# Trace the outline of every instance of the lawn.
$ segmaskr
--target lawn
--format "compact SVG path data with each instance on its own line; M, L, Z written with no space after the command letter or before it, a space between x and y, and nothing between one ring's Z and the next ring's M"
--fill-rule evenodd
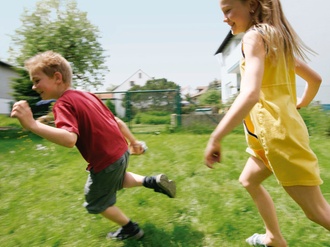
M239 184L237 180L247 157L244 137L240 134L230 134L223 142L224 161L212 170L203 165L203 151L208 138L207 134L178 133L170 134L138 134L138 139L146 141L149 148L146 154L141 156L131 156L129 170L144 175L164 173L177 182L177 198L171 199L163 195L144 188L134 188L120 191L118 195L118 206L144 229L146 235L142 240L118 242L105 239L107 232L116 230L117 226L98 215L89 215L82 205L84 201L83 188L87 174L84 169L86 164L76 149L63 148L30 134L22 132L15 135L14 130L0 132L0 246L9 247L59 246L98 247L106 246L185 247L246 247L244 240L255 232L263 232L263 224L249 196ZM307 247L330 246L330 233L306 219L299 207L289 198L272 176L265 184L275 201L283 232L290 247ZM327 138L311 136L311 144L319 159L323 179L325 183L321 187L328 201L330 201L330 163L329 158L330 142Z

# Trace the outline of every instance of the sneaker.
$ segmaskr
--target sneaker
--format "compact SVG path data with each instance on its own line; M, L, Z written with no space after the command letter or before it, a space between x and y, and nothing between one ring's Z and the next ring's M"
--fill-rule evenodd
M133 223L134 225L134 226L133 230L127 230L121 227L117 231L113 232L109 232L107 235L107 239L125 240L128 239L135 239L137 240L143 237L144 235L144 233L142 229L140 229L137 223Z
M265 234L260 234L257 233L253 234L253 235L246 239L246 243L247 243L252 246L268 247L267 246L267 245L263 243L265 242L263 242L266 236Z
M166 175L162 174L158 174L160 175L155 176L156 186L155 184L154 190L155 192L159 192L164 194L171 198L174 198L176 194L176 186L174 181L168 179Z

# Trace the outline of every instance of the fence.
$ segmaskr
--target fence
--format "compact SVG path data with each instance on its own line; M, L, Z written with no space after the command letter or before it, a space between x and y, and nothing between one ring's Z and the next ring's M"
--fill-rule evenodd
M181 124L181 103L180 88L178 87L177 89L155 90L122 91L112 92L113 96L111 101L114 105L117 116L124 119L133 133L140 132L152 132L163 131L166 127L170 125L172 113L176 115L176 122L179 127Z

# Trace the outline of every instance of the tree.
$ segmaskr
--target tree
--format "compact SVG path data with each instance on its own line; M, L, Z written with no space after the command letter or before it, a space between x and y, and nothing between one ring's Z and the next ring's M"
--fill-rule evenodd
M220 91L212 89L207 91L202 95L200 96L199 100L199 104L201 105L218 106L219 106L221 102L221 98Z
M63 56L71 63L73 71L73 87L77 87L85 89L92 87L96 88L102 84L107 67L104 65L106 57L100 43L97 41L100 38L98 29L88 21L86 12L82 12L77 9L77 4L75 0L45 0L37 2L35 11L31 13L26 9L21 17L22 25L15 33L12 37L14 47L10 47L9 51L11 55L11 62L18 67L18 72L21 78L13 81L14 96L16 100L26 97L32 105L40 99L37 94L32 91L31 84L28 74L22 69L24 62L27 58L31 57L38 53L48 50L52 50L59 53Z

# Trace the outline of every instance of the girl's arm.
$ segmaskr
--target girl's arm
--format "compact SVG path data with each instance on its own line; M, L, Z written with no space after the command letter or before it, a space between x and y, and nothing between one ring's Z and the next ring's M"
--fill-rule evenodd
M243 38L243 42L246 66L245 67L245 72L241 82L241 91L230 108L211 135L206 148L204 156L206 165L212 168L212 164L216 162L220 162L220 147L219 142L237 126L242 123L242 121L247 115L255 104L258 102L259 98L262 79L264 71L264 66L265 52L264 43L259 33L255 31L248 31Z
M12 109L11 116L12 117L18 118L23 128L32 132L52 142L62 146L68 147L72 147L76 144L77 138L76 134L68 131L43 124L39 122L34 119L30 107L26 101L19 101L14 104Z
M307 65L307 64L300 60L296 59L295 70L296 74L306 81L306 85L303 93L301 98L299 99L298 100L297 104L297 108L305 107L309 105L312 100L313 100L317 93L321 84L322 80L321 76Z

